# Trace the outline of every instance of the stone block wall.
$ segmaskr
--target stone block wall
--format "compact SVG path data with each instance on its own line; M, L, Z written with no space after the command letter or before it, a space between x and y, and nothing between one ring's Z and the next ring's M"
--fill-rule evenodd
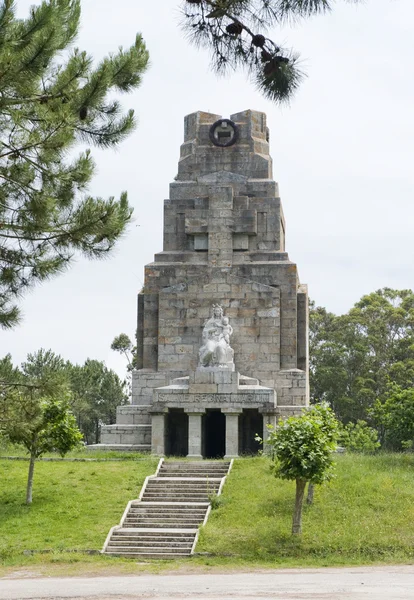
M146 370L134 370L132 373L132 404L135 405L149 406L152 402L154 389L169 384L169 378L167 374L162 372L153 372Z

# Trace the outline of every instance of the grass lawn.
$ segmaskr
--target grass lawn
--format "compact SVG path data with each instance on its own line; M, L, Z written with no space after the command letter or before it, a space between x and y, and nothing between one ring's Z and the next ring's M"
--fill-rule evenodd
M305 566L327 566L381 563L414 563L414 454L381 454L377 456L337 455L337 475L334 481L315 490L314 505L304 509L302 538L296 540L290 535L295 483L275 479L270 470L270 463L265 457L237 459L219 502L219 506L212 511L207 525L201 532L197 550L200 554L187 561L154 561L150 563L90 555L86 551L100 549L111 526L118 523L128 500L137 497L144 478L155 471L157 458L99 462L37 462L35 472L33 503L29 508L24 503L28 462L0 460L0 557L5 568L0 574L16 567L36 568L36 573L53 574L131 573L142 571L204 569L263 568ZM27 554L28 550L50 550L46 553Z
M303 522L303 534L299 540L290 536L294 495L294 483L277 479L270 472L268 459L253 458L236 461L224 488L221 505L213 511L207 525L201 533L197 551L213 553L236 560L266 563L285 566L362 564L370 562L414 562L414 454L385 454L373 456L350 455L337 455L336 477L331 483L316 487L313 505L304 509Z
M4 564L13 564L37 562L40 555L26 556L28 550L47 550L53 552L41 555L43 560L52 561L60 553L70 550L100 550L111 527L119 522L128 501L138 497L145 476L154 474L158 461L154 456L136 460L93 462L37 462L35 468L32 506L25 505L25 494L28 466L26 461L0 460L0 558ZM74 555L71 560L80 559Z
M148 453L127 452L123 452L103 450L88 450L87 447L82 447L67 453L64 458L55 453L45 453L41 458L52 458L58 461L64 461L73 460L77 461L90 460L112 459L121 460L137 460L137 458L148 458ZM0 459L3 457L17 457L29 460L28 452L23 446L15 444L8 444L0 441Z

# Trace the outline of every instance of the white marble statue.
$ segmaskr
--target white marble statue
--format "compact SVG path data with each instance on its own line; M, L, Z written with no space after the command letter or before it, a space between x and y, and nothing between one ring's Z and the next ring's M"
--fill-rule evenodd
M207 367L232 368L234 359L234 352L230 345L230 337L233 333L233 329L229 323L229 318L224 316L222 306L213 304L212 317L206 321L203 329L202 338L202 345L199 351L200 366Z

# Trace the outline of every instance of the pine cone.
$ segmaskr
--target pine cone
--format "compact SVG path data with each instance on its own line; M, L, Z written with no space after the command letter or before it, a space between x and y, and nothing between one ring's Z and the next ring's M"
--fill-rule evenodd
M226 32L232 35L239 35L242 33L243 29L242 25L240 23L234 22L226 26Z
M266 39L263 35L259 34L255 35L254 35L252 39L252 44L257 47L263 47L266 41Z

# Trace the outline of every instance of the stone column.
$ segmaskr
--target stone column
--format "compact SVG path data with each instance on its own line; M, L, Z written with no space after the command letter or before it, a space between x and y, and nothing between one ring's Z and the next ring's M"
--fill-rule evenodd
M196 413L188 412L188 453L187 457L192 458L202 458L202 417L205 411L201 411Z
M233 413L226 412L225 415L226 419L225 436L226 436L225 443L225 457L226 459L238 457L239 453L239 413Z
M165 413L157 413L152 415L152 448L151 450L152 454L163 456L165 453Z
M263 413L263 450L264 454L270 454L270 447L267 442L270 435L270 431L266 425L270 425L274 428L276 428L279 414L275 411L268 413Z

